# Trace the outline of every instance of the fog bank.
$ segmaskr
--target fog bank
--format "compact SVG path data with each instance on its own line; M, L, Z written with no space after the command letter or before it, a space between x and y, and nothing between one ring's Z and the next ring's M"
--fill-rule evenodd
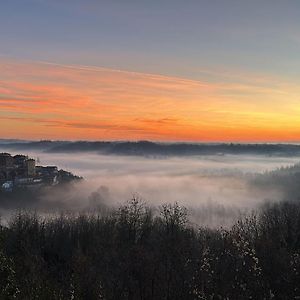
M40 201L29 207L41 210L71 210L76 211L90 209L103 209L108 207L120 205L134 195L138 195L148 204L156 207L164 203L170 203L177 202L190 208L190 220L207 224L215 223L220 224L228 223L228 219L237 218L240 212L255 208L265 201L278 201L284 197L282 190L275 186L265 186L261 184L257 186L250 182L256 174L274 170L279 167L292 165L298 162L297 157L277 157L237 155L224 155L152 158L146 157L103 155L92 153L48 153L37 151L29 151L24 154L39 160L41 165L56 165L60 168L70 171L77 175L84 177L83 181L66 189L45 190L40 196ZM12 154L19 153L12 150Z

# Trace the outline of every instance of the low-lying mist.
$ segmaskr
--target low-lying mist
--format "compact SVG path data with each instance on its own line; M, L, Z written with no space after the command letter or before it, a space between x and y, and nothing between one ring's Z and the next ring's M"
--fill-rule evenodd
M177 157L168 157L160 158L108 155L101 155L94 153L50 153L29 151L24 154L39 160L41 165L56 165L60 168L70 171L77 175L81 176L85 179L70 185L57 188L45 188L39 195L39 201L23 200L10 208L28 208L47 213L62 210L75 212L84 211L106 211L113 207L117 207L134 195L140 197L150 206L157 207L164 203L172 203L176 202L189 208L190 220L194 223L211 226L228 225L238 218L240 214L259 207L262 203L282 200L285 196L286 191L276 184L256 184L254 179L259 174L285 166L291 166L299 161L297 157L278 157L235 155L224 155ZM9 204L6 199L4 208L2 204L3 214L10 210ZM9 151L13 154L17 154L17 151Z

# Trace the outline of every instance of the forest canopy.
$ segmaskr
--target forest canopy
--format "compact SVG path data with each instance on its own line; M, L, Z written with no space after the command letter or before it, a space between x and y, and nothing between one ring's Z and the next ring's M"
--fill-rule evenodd
M1 299L179 299L295 299L300 296L299 284L300 276L300 203L287 202L265 205L261 210L243 217L230 228L211 229L203 227L192 226L187 219L187 209L176 204L163 204L158 214L138 198L134 198L107 214L88 214L70 215L62 214L55 217L45 218L33 213L21 212L10 218L6 225L2 225L0 233L0 293Z

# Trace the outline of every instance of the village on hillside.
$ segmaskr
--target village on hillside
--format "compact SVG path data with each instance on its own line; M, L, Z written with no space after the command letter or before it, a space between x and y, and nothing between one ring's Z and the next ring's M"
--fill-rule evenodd
M70 181L74 179L80 179L80 177L76 176L69 172L63 170L59 170L57 166L44 166L36 165L36 160L29 157L25 155L18 154L13 156L9 153L0 153L0 183L1 191L6 192L11 192L17 189L36 189L40 188L44 186L54 186L60 183L66 182Z

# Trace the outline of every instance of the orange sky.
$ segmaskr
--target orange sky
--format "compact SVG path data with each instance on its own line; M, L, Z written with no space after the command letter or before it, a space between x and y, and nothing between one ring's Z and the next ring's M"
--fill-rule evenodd
M27 62L1 58L0 65L0 138L50 139L135 140L145 139L167 141L239 141L243 142L282 141L300 141L300 89L297 84L287 83L280 79L244 74L232 74L227 78L221 77L217 80L210 81L201 81L150 74L146 74L90 67L58 65L40 62Z

